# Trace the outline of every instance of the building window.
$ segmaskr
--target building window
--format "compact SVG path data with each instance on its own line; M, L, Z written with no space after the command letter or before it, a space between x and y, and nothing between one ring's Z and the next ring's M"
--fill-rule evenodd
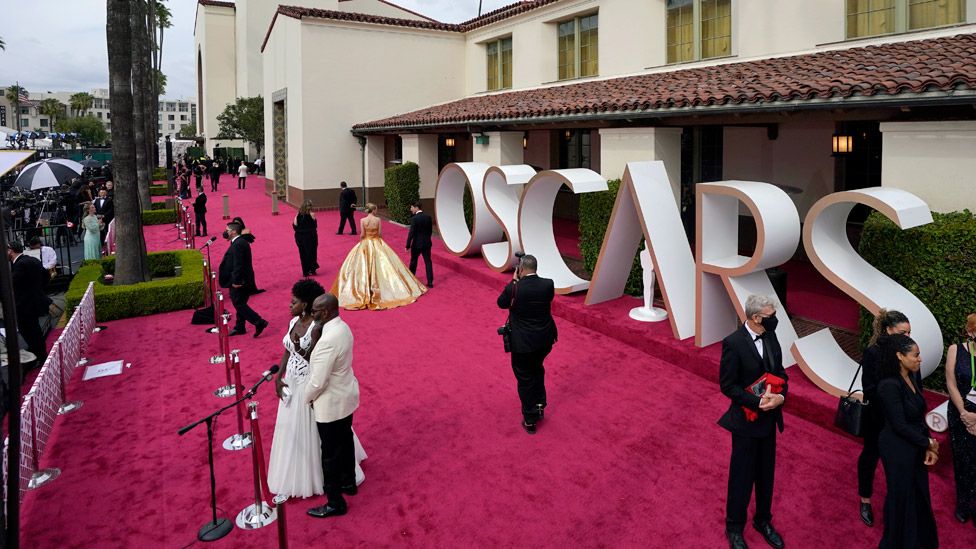
M186 103L179 103L178 108L179 112L187 112L188 110L188 104Z
M666 39L667 63L676 63L731 56L732 29L731 0L667 0L666 25Z
M29 119L24 118L22 119L21 120L21 127L23 128L27 128L25 127L29 126Z
M848 39L882 35L958 24L965 22L965 0L847 0L846 22Z
M555 130L559 138L559 169L580 168L585 168L589 169L591 166L591 135L590 130Z
M507 89L512 87L512 38L509 37L488 43L486 47L487 79L487 90Z
M102 112L96 112L97 119L101 120L102 118Z
M598 14L593 14L558 23L557 32L558 56L558 76L560 80L582 77L594 76L598 74Z
M171 114L169 115L168 116L168 120L171 121L175 120L175 115Z
M186 121L187 119L187 115L180 115L180 120L182 121Z
M172 111L176 110L176 107L174 103L166 103L165 106L165 110L168 111Z
M39 122L40 127L47 127L48 125L48 119L44 118L41 118Z
M169 128L170 130L174 130L175 129L175 125L173 124L169 124Z
M20 114L23 115L28 115L29 117L30 112L30 108L28 107L21 107L20 110Z

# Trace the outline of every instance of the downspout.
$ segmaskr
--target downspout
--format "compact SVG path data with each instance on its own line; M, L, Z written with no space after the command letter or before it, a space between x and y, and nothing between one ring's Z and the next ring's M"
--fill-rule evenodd
M366 180L366 167L365 162L366 158L365 153L366 151L367 137L361 135L357 136L361 149L361 161L362 183L362 195L363 199L362 202L364 205L368 202Z

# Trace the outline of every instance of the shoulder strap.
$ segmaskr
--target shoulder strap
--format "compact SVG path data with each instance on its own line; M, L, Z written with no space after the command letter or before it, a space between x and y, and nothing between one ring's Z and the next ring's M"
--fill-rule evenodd
M853 386L861 370L861 364L859 363L856 371L849 386L848 391L848 395L849 397L852 393Z

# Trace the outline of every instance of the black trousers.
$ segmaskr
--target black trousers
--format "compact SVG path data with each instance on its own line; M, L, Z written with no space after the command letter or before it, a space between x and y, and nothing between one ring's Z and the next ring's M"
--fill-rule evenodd
M873 494L873 484L878 463L880 459L879 440L879 435L884 423L883 417L879 417L877 404L870 404L865 411L863 430L863 447L857 461L858 491L859 496L865 498L871 498Z
M39 317L35 315L18 314L17 313L18 330L23 338L27 345L27 350L37 356L37 367L41 366L47 355L45 339L39 324Z
M409 266L411 273L416 274L418 259L419 256L423 256L425 267L425 271L428 285L432 284L433 280L431 253L431 248L427 247L422 249L418 248L412 248Z
M746 522L748 505L755 487L756 510L754 516L754 522L761 523L772 521L771 508L774 481L776 448L776 430L769 436L756 438L732 434L732 449L730 463L726 513L726 532L742 533Z
M238 189L245 189L246 187L246 177L238 177Z
M211 175L211 192L217 192L218 188L219 180L219 173L215 173Z
M245 322L249 322L255 326L263 322L263 320L258 313L253 310L248 304L250 293L241 288L230 288L230 299L236 311L236 317L234 329L240 331L245 331Z
M317 422L317 428L320 436L323 474L324 474L324 490L329 504L340 509L345 508L346 504L341 491L342 487L355 485L355 458L352 425L353 415L349 416L333 422Z
M340 211L340 225L338 231L340 235L343 231L348 220L351 230L351 234L356 235L356 227L354 217L353 210L350 210L346 212Z
M195 218L196 236L207 235L207 224L205 214L195 214ZM200 231L202 227L202 232Z
M545 371L543 362L552 349L551 345L537 351L526 353L511 352L512 367L517 383L517 388L520 400L523 417L526 423L534 423L538 421L540 416L539 405L546 405L547 401L545 385Z

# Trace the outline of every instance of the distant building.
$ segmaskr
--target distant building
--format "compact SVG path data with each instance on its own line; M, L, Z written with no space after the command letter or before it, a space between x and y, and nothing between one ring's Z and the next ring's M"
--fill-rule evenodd
M39 131L52 131L51 122L48 116L40 113L40 102L48 98L55 98L66 106L65 115L71 117L75 116L90 115L103 122L107 132L111 134L111 120L109 90L102 88L87 91L93 96L93 106L85 112L75 112L70 107L70 98L78 91L42 92L38 93L28 90L30 100L19 107L20 129ZM184 99L172 100L160 99L157 121L157 139L164 139L167 135L174 139L181 129L188 124L196 125L196 99ZM0 87L0 126L18 129L17 117L13 116L14 107L6 97L6 89Z

